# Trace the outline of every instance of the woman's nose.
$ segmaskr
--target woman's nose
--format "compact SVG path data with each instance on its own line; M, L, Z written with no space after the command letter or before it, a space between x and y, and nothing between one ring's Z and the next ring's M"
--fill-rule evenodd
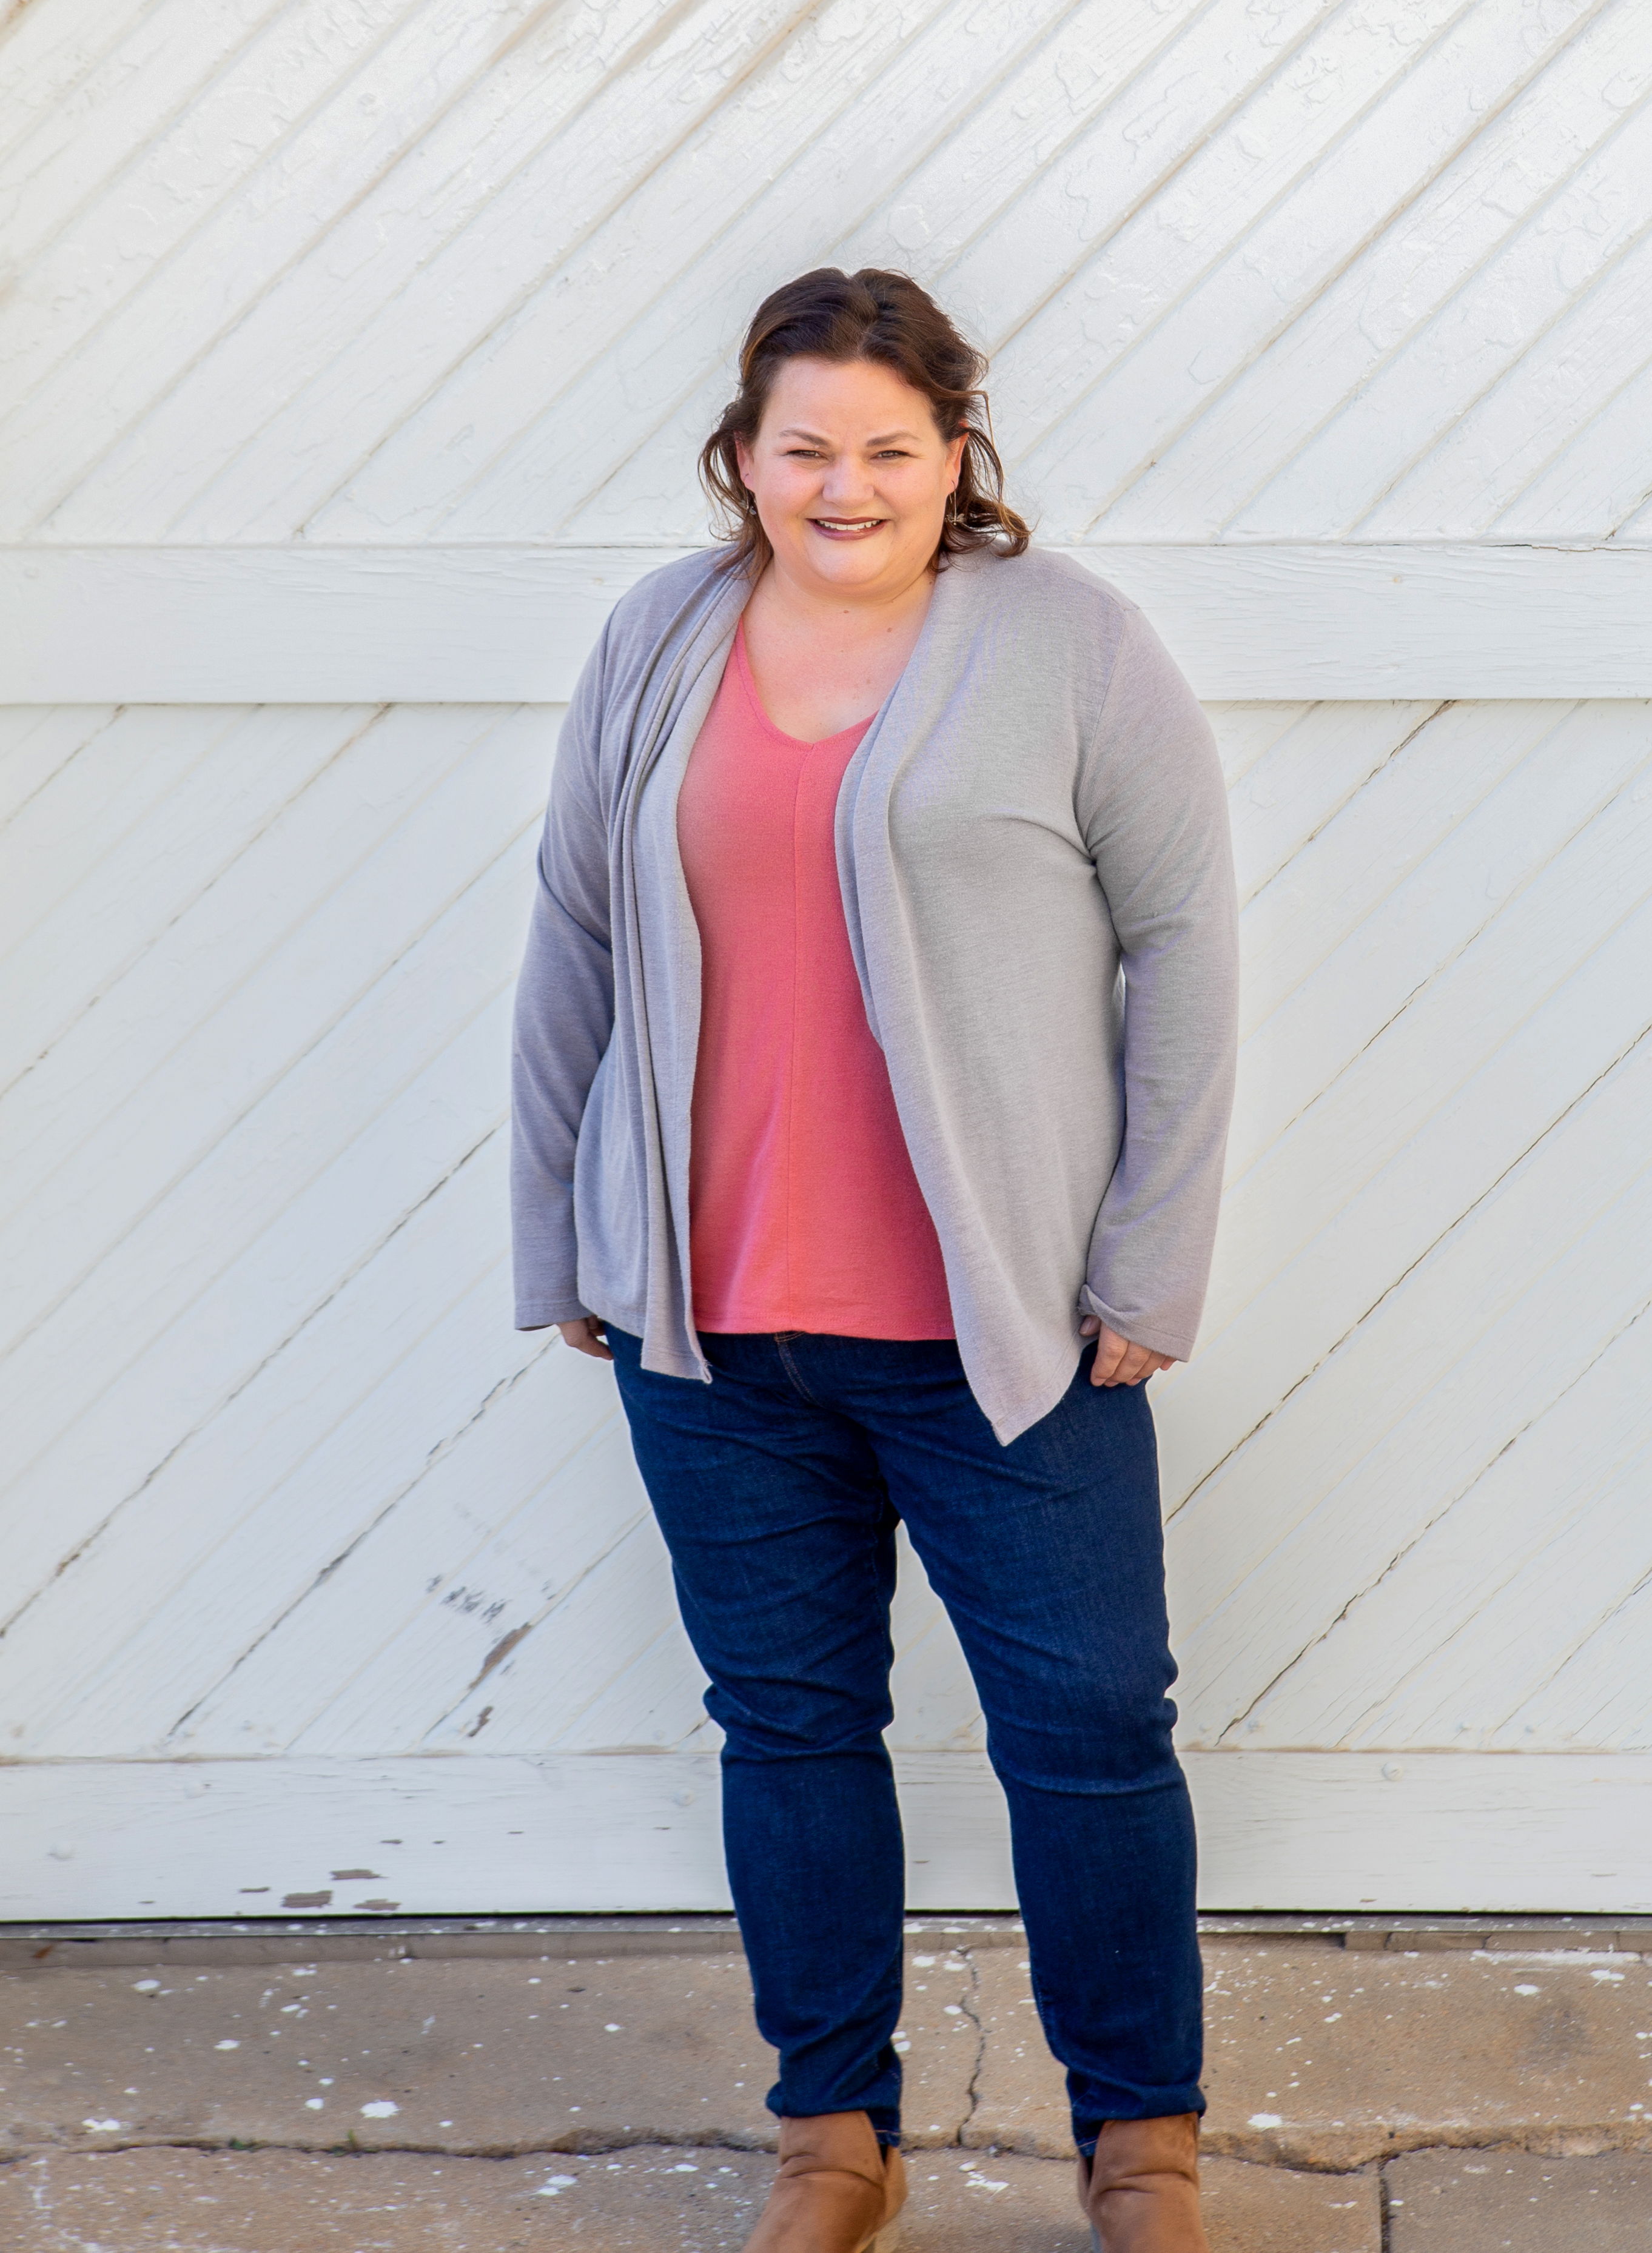
M872 494L872 480L862 466L855 463L840 461L829 464L823 484L823 498L835 504L869 499Z

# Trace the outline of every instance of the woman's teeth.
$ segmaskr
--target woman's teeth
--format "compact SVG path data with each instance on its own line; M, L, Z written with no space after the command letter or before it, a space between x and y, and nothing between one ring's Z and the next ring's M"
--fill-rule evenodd
M819 528L828 531L855 532L876 528L883 520L872 519L868 520L812 520Z

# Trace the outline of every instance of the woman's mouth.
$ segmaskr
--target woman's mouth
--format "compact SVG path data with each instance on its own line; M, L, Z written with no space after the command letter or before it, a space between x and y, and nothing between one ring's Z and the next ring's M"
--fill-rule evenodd
M809 520L816 530L830 539L841 540L862 538L882 528L888 520L874 518L818 519Z

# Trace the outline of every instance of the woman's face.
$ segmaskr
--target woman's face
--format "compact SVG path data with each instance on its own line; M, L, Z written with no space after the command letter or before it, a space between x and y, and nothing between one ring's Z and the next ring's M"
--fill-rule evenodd
M780 366L755 442L737 448L740 468L782 571L812 591L871 600L901 593L929 566L940 539L947 499L956 483L965 440L943 441L927 398L885 366L866 360L840 364L796 357Z

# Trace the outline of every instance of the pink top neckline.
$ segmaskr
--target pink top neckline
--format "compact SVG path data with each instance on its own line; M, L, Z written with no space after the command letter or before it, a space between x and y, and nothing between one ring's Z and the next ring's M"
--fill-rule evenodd
M804 750L819 750L853 734L858 743L876 715L876 711L826 737L813 739L799 738L780 729L764 708L751 669L743 616L737 621L732 655L736 674L756 720L766 731L782 743Z

